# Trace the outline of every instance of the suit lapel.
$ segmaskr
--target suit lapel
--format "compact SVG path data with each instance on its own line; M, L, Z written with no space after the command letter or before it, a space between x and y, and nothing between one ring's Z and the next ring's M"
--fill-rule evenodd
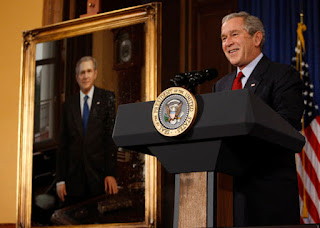
M228 75L227 75L225 80L226 80L222 89L223 90L232 90L233 82L236 76L236 71L233 71L233 72Z
M250 90L254 93L256 89L260 83L263 78L263 76L268 67L270 63L270 60L264 55L262 59L259 62L251 74L244 88L246 88Z
M75 99L71 102L72 106L72 109L71 107L73 118L75 121L76 128L79 132L80 135L83 136L83 129L81 113L80 104L80 93L79 93L72 99Z

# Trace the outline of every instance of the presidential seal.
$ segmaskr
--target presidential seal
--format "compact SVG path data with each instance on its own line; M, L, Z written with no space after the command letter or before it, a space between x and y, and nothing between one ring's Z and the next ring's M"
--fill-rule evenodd
M152 117L153 123L158 132L165 136L177 136L185 132L190 129L194 122L196 117L197 111L197 103L195 98L192 93L185 89L180 87L171 87L162 92L155 101L152 112Z

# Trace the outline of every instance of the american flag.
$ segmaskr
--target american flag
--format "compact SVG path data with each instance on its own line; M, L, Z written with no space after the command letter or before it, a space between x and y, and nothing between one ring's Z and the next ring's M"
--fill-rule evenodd
M303 224L320 223L320 143L319 145L320 137L320 118L317 105L314 100L314 86L310 80L308 69L308 65L305 59L305 45L303 35L303 31L305 31L306 27L303 23L299 23L297 31L298 37L297 39L296 56L292 58L295 66L300 73L304 85L303 92L305 109L302 121L302 133L305 137L306 143L301 153L296 155L296 161L298 178L300 202L300 222Z

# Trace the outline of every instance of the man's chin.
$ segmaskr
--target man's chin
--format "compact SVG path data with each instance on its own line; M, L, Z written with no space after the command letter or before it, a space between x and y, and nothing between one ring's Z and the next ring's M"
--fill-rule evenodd
M238 60L238 59L234 57L236 56L232 56L228 55L227 58L229 62L233 65L237 64Z
M235 60L229 60L229 61L232 65L237 67L239 64L239 62Z
M90 89L86 88L88 87L83 87L82 86L81 91L86 94L88 93Z

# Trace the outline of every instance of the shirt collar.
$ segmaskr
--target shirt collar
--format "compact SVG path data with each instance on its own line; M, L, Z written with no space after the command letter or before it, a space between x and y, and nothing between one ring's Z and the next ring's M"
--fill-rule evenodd
M87 95L89 96L87 97L92 99L93 98L94 88L95 88L93 85L92 87L88 93L89 94L84 94L80 89L80 96L81 100L83 100L85 96L86 95Z
M249 78L249 77L258 63L261 59L263 57L263 53L260 53L257 57L244 68L241 70L244 75L244 77ZM240 70L238 66L237 69L237 74L238 74Z

